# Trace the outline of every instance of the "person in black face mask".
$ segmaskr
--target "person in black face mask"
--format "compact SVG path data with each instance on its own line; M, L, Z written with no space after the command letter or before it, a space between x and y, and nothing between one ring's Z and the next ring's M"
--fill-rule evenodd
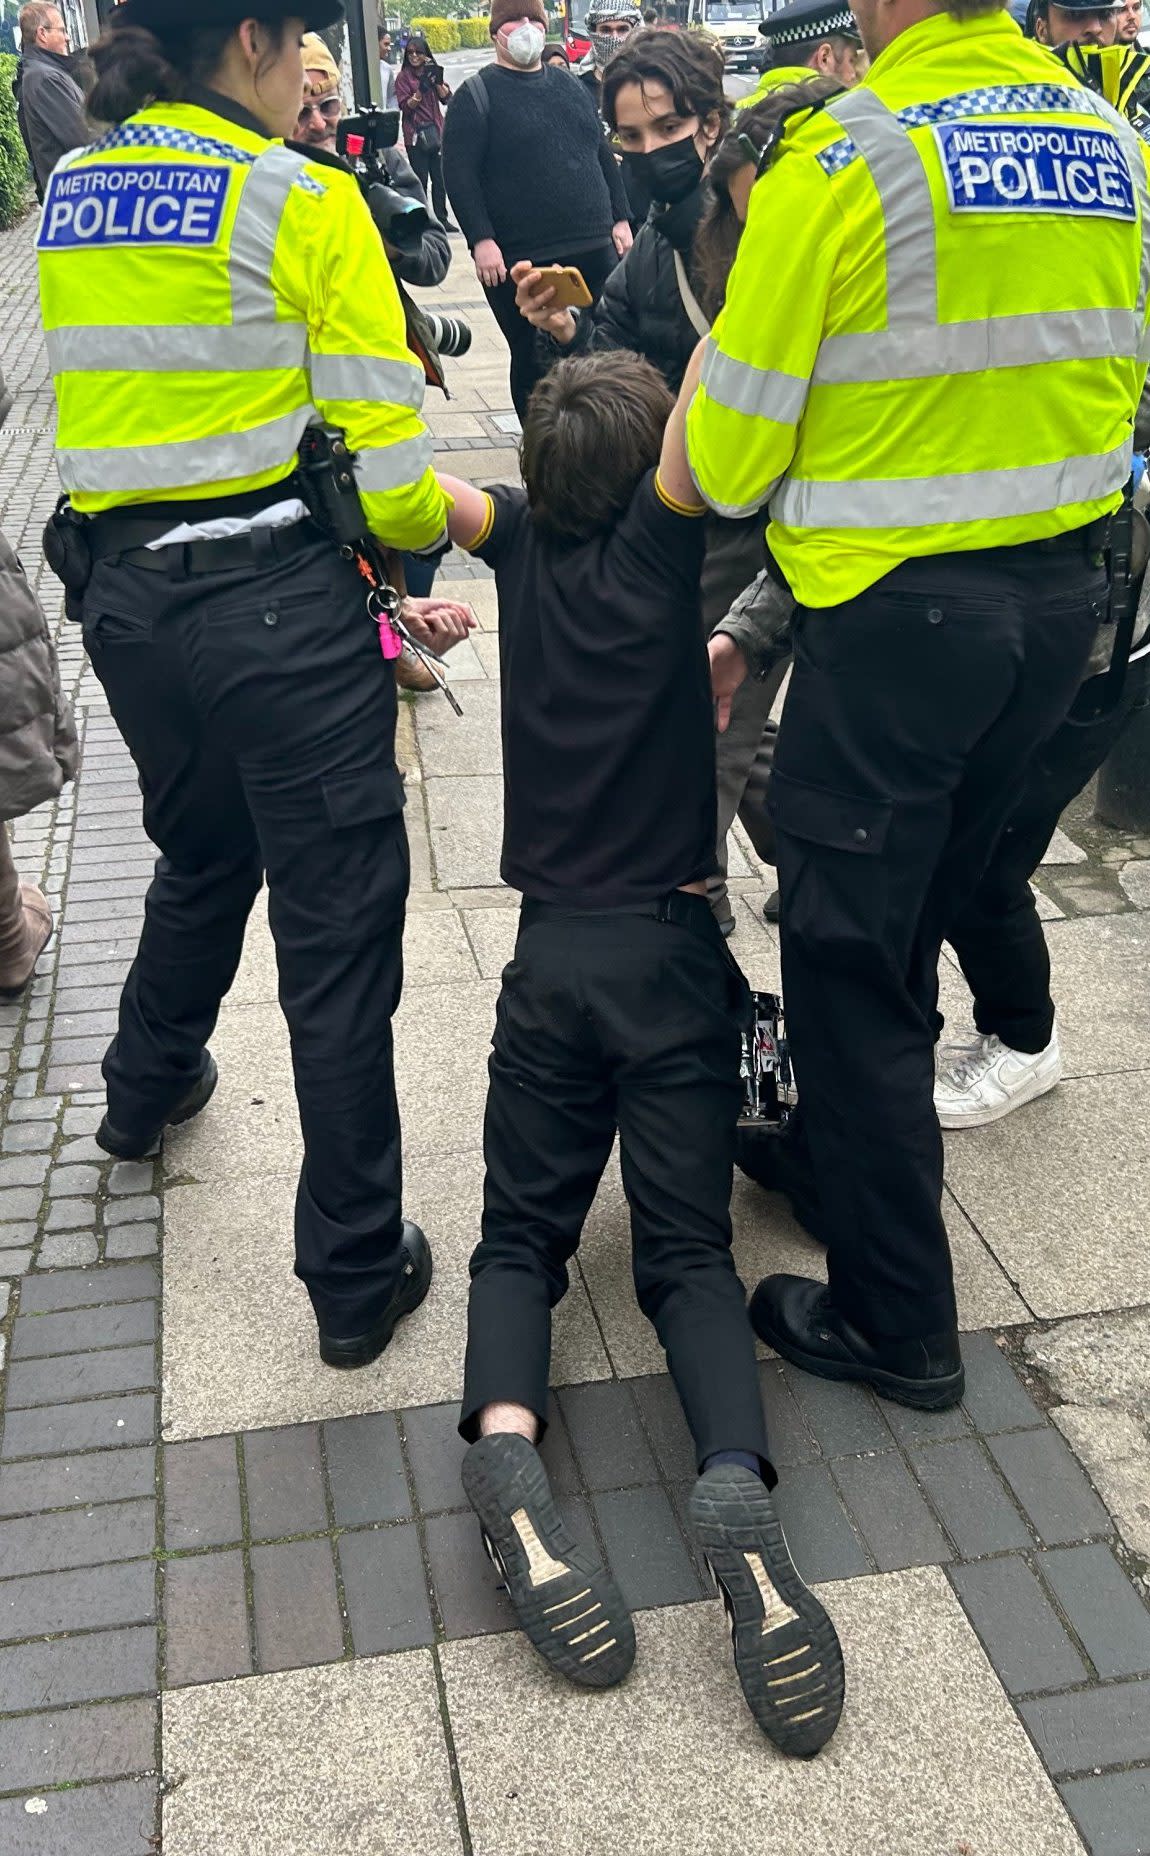
M721 286L716 287L713 239L704 257L700 226L711 193L705 172L730 120L721 64L709 42L697 34L642 29L624 42L603 73L602 109L622 161L629 199L643 221L631 250L611 274L595 307L578 315L552 308L552 288L537 268L528 262L512 267L520 313L539 330L538 342L551 361L566 353L623 348L637 352L656 366L676 393L700 336L706 333ZM739 692L728 729L717 737L719 792L716 871L707 888L712 907L724 935L733 932L736 916L726 888L726 834L736 812L759 856L773 864L774 836L763 801L769 760L768 720L776 687L750 678ZM764 531L760 518L736 521L709 517L702 585L703 620L709 634L726 616L733 602L764 565Z

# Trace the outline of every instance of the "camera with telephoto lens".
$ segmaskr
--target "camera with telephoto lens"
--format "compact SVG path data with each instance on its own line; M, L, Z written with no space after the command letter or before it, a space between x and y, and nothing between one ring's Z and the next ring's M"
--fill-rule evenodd
M430 216L424 206L400 193L392 186L384 158L387 151L396 146L399 137L400 112L384 111L371 106L354 116L343 119L337 128L337 151L353 170L378 230L387 243L399 251L417 250L431 222Z
M473 333L469 324L461 318L431 312L425 310L423 314L439 354L450 357L458 357L467 354L472 344Z

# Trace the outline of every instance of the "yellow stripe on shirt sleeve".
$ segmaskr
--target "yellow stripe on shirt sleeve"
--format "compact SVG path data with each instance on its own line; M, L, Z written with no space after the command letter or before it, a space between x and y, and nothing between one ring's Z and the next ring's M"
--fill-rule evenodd
M655 481L656 494L663 505L678 515L686 517L698 517L707 514L707 505L703 503L693 504L686 504L673 497L666 489L662 482L658 472L656 472Z
M484 519L478 532L473 539L460 544L466 552L473 553L489 539L495 521L495 505L492 497L487 492L482 492L486 506L486 511Z

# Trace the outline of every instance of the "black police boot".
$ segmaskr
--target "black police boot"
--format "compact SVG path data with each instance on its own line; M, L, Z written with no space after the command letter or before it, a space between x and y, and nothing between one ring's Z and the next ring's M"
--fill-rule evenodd
M205 1053L205 1064L195 1085L159 1125L133 1131L115 1126L106 1114L95 1133L95 1141L104 1151L121 1160L141 1160L154 1154L158 1148L165 1127L182 1125L200 1113L214 1094L218 1081L218 1069L210 1053Z
M766 1190L780 1193L786 1197L797 1221L816 1241L825 1245L826 1239L822 1232L818 1195L812 1170L806 1157L805 1149L796 1138L772 1125L753 1122L743 1122L737 1125L735 1159L738 1169Z
M955 1405L962 1397L965 1381L957 1327L919 1338L872 1341L851 1325L836 1308L826 1285L800 1277L783 1274L763 1278L751 1297L749 1313L756 1334L786 1360L817 1376L834 1380L857 1380L871 1385L882 1397L916 1409L939 1410Z
M374 1323L359 1334L351 1337L334 1337L319 1329L319 1349L321 1360L330 1366L343 1369L357 1368L370 1364L386 1349L400 1319L417 1309L426 1297L432 1280L433 1262L430 1247L422 1230L412 1222L405 1220L401 1240L404 1262L399 1282L391 1298Z
M762 908L763 920L769 924L777 924L780 918L780 905L779 892L776 888L766 899Z

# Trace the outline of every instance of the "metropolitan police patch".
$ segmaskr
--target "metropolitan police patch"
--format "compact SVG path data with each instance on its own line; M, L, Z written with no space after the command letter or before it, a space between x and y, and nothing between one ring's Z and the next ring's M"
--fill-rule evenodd
M1118 137L1105 128L1019 123L1002 127L960 122L936 125L932 131L941 152L951 212L978 211L1040 212L1109 217L1133 222L1136 217L1134 182Z
M40 250L137 245L207 246L218 237L230 172L227 166L172 162L142 164L92 163L62 168L52 175L46 194L37 245Z

